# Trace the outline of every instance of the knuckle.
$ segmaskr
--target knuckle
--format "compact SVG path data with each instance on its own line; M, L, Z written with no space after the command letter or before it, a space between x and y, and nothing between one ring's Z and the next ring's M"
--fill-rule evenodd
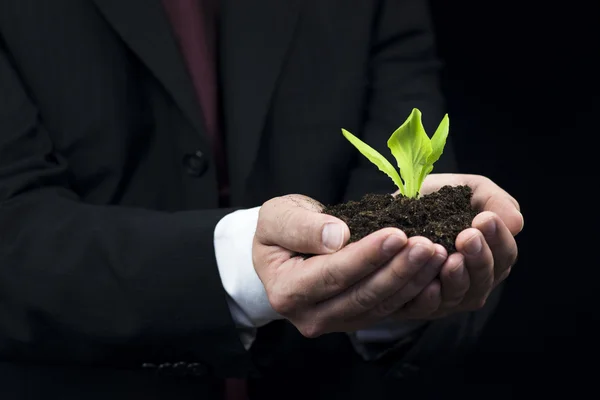
M477 302L475 306L477 310L480 310L484 308L487 302L487 298L484 298Z
M510 276L512 269L512 267L510 267L505 271L504 271L499 279L500 283L501 282L505 280Z
M306 324L301 324L298 328L299 332L305 337L311 339L317 338L325 333L323 326L320 322L316 321Z
M341 274L336 266L329 264L323 264L321 271L322 279L326 286L335 290L340 290L346 288L346 278Z
M485 307L486 302L486 298L478 298L480 299L475 299L467 303L466 308L469 311L478 311Z
M494 288L496 287L508 278L511 272L511 267L508 267L506 270L499 272L497 277L495 278L494 283Z
M510 250L509 251L507 255L506 264L504 264L508 267L512 267L515 263L516 264L518 257L518 250L515 248L514 248Z
M407 270L405 265L403 264L399 264L401 265L392 265L392 268L390 268L394 278L399 284L403 284L407 282L411 279L412 275Z
M268 214L278 201L278 197L275 197L263 202L259 210L259 218L264 217L266 213L267 214Z
M267 218L277 211L282 200L278 197L274 197L266 201L260 206L258 214L259 221L263 220Z
M375 318L383 318L393 314L395 310L390 304L380 304L373 309L371 313Z
M365 288L358 287L354 291L354 299L355 303L359 305L362 308L367 310L372 308L376 305L377 299L377 295Z
M293 297L281 292L275 292L273 293L268 293L268 299L274 311L284 316L292 314L296 309L296 303L293 299Z
M406 302L403 297L398 297L391 299L385 300L377 305L373 310L373 314L377 317L385 317L394 313L398 311Z

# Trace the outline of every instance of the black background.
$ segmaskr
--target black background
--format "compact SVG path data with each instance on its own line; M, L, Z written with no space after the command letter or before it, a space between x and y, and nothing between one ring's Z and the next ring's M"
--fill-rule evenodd
M584 242L597 236L597 205L578 203L585 192L596 185L594 159L600 155L593 144L600 123L598 82L600 46L600 15L592 3L559 3L551 10L545 2L432 0L440 55L445 64L444 87L448 99L452 135L456 141L463 171L489 176L518 199L525 217L525 228L518 238L520 254L518 263L508 280L501 305L484 333L480 347L465 366L463 381L449 388L449 394L477 398L522 398L564 394L578 398L578 394L591 390L598 367L599 315L594 298L599 275L593 244Z

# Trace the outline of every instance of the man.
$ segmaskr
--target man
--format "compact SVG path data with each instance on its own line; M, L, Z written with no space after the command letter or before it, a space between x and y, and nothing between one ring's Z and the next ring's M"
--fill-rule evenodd
M438 69L427 5L421 0L280 1L276 0L199 2L190 0L5 0L0 5L0 368L2 398L117 399L121 398L216 399L223 397L225 379L243 378L252 398L396 398L407 386L454 360L473 342L497 300L497 285L506 278L516 258L515 236L524 222L514 199L491 181L481 176L458 175L450 144L423 187L426 193L447 184L470 184L474 190L474 203L482 212L457 240L458 253L450 255L426 238L407 238L400 230L387 228L345 248L350 231L341 221L319 213L318 202L333 203L391 189L390 180L362 158L344 139L339 128L345 127L382 151L388 136L415 107L421 109L429 132L444 114L437 78ZM320 254L305 261L289 256L298 251Z

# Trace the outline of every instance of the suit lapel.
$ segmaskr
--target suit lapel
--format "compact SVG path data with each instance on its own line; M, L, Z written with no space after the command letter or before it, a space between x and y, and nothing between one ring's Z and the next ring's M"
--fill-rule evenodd
M301 0L255 0L251 1L231 0L221 0L221 21L219 34L220 46L220 70L229 168L233 195L240 194L254 164L272 95L298 20ZM143 61L171 95L207 145L203 116L194 91L193 85L160 0L93 0L101 12L134 53Z
M242 192L255 160L273 92L298 20L300 0L255 0L251 1L231 0L222 0L221 28L220 33L222 88L226 128L229 170L231 174L232 194L236 196Z
M183 113L187 117L206 143L204 122L200 107L190 78L185 67L185 62L181 54L160 0L93 0L105 17L129 47L147 66L170 94Z

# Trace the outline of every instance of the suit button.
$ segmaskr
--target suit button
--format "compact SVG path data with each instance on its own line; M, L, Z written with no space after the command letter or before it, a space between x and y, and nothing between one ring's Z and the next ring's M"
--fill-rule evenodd
M197 151L192 154L186 154L183 158L183 164L186 171L188 175L196 177L200 177L207 169L208 165L206 158L201 151Z

